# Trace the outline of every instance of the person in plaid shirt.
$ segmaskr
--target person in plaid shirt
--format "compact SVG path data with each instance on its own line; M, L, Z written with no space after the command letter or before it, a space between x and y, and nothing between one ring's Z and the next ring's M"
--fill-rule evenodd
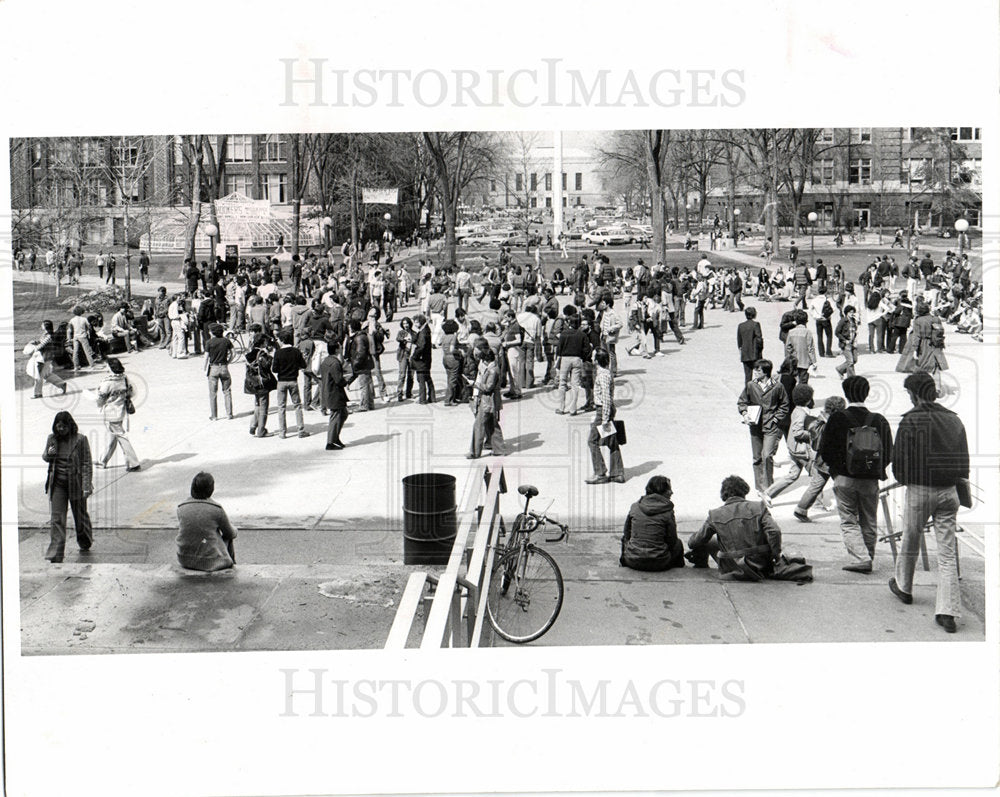
M609 368L609 356L606 350L600 349L594 352L594 360L596 368L594 383L595 418L592 422L588 439L588 446L591 453L594 475L585 481L589 484L604 484L610 482L624 483L625 479L623 462L616 434L612 434L608 439L602 440L600 427L612 421L615 416L613 377ZM600 449L602 444L609 448L610 465L606 466Z

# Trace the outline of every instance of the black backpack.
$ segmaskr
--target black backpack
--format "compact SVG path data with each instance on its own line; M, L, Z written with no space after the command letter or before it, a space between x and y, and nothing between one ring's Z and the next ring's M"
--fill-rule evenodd
M271 357L261 350L253 361L247 363L244 387L244 392L248 394L255 394L267 390L270 376Z
M882 456L882 444L881 437L877 429L872 424L873 414L869 412L861 425L848 430L846 438L846 463L847 475L854 477L880 477L883 469Z
M821 313L824 318L829 319L833 314L833 308L829 300L825 299L821 311Z

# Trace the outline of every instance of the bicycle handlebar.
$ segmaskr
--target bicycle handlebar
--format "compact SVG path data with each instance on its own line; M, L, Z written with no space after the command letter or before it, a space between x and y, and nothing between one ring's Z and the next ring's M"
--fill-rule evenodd
M547 517L546 515L529 511L529 513L536 522L535 528L531 531L537 530L538 526L548 524L558 527L560 531L555 537L545 537L545 542L558 542L568 538L570 533L568 525L560 523Z

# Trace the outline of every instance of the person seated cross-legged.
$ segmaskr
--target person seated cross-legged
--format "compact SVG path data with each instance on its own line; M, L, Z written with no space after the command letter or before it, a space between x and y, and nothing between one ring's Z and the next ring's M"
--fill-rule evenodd
M620 564L631 569L646 571L663 571L671 568L684 566L683 543L678 539L673 505L671 501L672 490L670 480L663 476L653 476L647 483L644 496L632 505L626 518L621 548Z

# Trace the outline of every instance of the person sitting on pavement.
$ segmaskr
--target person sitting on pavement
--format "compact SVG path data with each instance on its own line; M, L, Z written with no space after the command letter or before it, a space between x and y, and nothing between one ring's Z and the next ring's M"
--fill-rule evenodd
M631 506L625 521L621 547L620 564L631 569L646 571L664 571L671 568L685 566L683 544L678 538L673 505L671 501L672 489L670 480L666 477L657 475L648 480L645 490L645 495Z
M723 480L721 487L722 506L711 510L701 529L690 538L688 544L690 551L684 556L697 568L707 568L709 555L716 561L721 577L732 580L757 582L767 578L781 580L812 581L812 568L800 557L786 557L782 555L781 531L763 503L745 499L751 487L740 477L732 474Z
M180 528L177 540L179 564L186 569L211 572L232 568L236 564L233 542L237 536L237 530L230 522L223 507L211 499L215 485L213 476L206 472L200 472L193 479L191 485L191 497L178 505L177 514Z

